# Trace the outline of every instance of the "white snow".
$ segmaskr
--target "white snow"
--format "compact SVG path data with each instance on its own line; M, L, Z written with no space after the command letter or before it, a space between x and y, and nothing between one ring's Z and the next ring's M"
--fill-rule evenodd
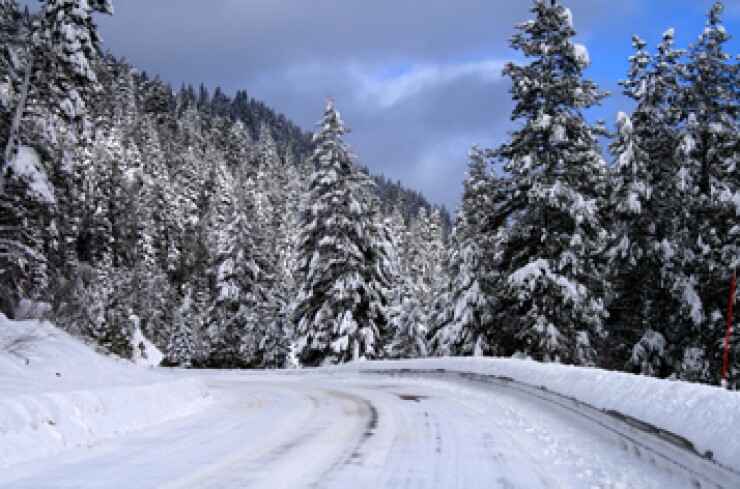
M684 303L690 307L690 316L695 325L701 325L704 315L702 302L695 288L696 282L697 282L696 278L692 276L693 277L688 278L683 285L683 297Z
M692 442L699 453L712 452L715 460L724 465L735 470L740 468L740 393L702 384L665 380L618 372L556 364L545 364L529 360L494 358L477 358L469 357L352 363L338 368L357 371L411 369L431 370L442 369L453 372L466 372L504 377L536 387L544 387L551 391L580 401L603 410L613 410L681 436Z
M39 156L34 149L27 146L21 145L18 149L17 153L10 161L9 165L15 175L23 179L27 182L32 193L33 193L45 203L50 204L55 204L55 199L54 194L51 186L43 169Z
M642 211L642 207L640 197L641 196L637 193L629 190L627 197L627 209L633 214L640 214Z
M514 272L508 279L509 283L521 286L528 283L531 291L534 287L535 283L532 279L544 274L545 276L550 272L548 260L543 259L539 259L528 264Z
M305 487L314 476L326 487L396 487L413 480L417 487L475 487L474 478L498 475L512 487L544 487L549 480L562 487L670 487L652 465L611 443L586 437L581 429L538 405L488 389L484 383L475 388L432 379L376 380L361 377L362 372L401 369L437 370L500 376L576 399L600 409L617 411L689 439L701 454L711 450L716 461L738 471L740 463L740 394L709 386L578 367L516 359L480 358L445 358L399 361L358 361L343 366L275 372L187 372L150 369L93 353L88 347L48 324L34 321L9 321L0 315L0 469L0 482L33 488L52 480L65 487L96 487L124 474L129 487L175 485L171 487L254 487ZM360 462L336 465L354 449ZM206 389L204 382L221 393L217 404ZM375 414L372 437L366 437L372 409ZM111 438L146 429L141 435L132 434L109 443ZM532 264L530 273L540 273L545 265ZM325 474L334 466L333 479L325 481ZM187 417L173 426L164 422ZM545 478L529 476L539 469ZM48 457L65 450L65 456Z
M573 28L573 16L572 12L569 8L565 7L563 7L563 9L567 25L572 28Z
M588 50L585 45L579 44L574 44L574 55L578 64L582 69L590 65L590 56Z
M579 303L586 294L586 290L584 286L573 282L566 277L557 273L553 273L550 268L549 263L546 259L539 259L522 267L516 271L508 278L508 282L521 288L525 288L531 292L535 290L539 277L554 283L561 288L565 300L574 304Z
M48 323L33 321L10 321L0 314L0 469L72 449L94 446L129 432L137 431L200 412L213 402L201 379L188 378L165 371L154 371L123 360L97 354L87 346ZM146 351L154 356L151 346L146 346Z
M560 124L555 124L552 128L552 141L557 143L560 142L567 142L567 134L566 130L564 126Z
M164 354L150 341L143 335L138 325L139 323L139 318L135 316L131 317L133 323L137 325L132 338L133 356L133 361L138 365L150 367L154 367L159 366L164 358Z

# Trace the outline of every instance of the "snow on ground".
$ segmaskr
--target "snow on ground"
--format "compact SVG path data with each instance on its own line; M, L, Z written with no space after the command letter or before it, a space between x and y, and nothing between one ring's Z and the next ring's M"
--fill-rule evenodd
M580 401L603 410L613 410L683 437L693 443L698 453L712 452L714 460L734 470L740 470L740 392L733 392L707 385L665 380L597 369L553 364L544 364L529 360L486 358L440 358L396 361L356 362L337 368L361 372L366 371L410 369L430 370L441 369L452 372L462 372L503 377L536 387L544 387L551 391Z
M201 380L173 374L165 370L157 371L122 360L97 354L89 347L48 323L33 321L10 321L0 314L0 469L22 462L58 453L66 449L96 445L125 433L140 430L202 411L213 402Z
M132 339L133 351L133 361L139 365L153 367L159 366L164 358L164 354L159 351L154 344L149 341L143 334L138 326L136 326Z
M300 464L313 449L313 427L292 431L277 414L308 420L326 409L325 403L338 403L339 412L360 414L343 421L334 414L318 417L315 422L326 426L327 446L335 447L316 464L330 465L372 430L365 467L387 483L376 487L396 487L380 461L393 459L392 451L405 450L404 441L432 429L440 431L462 454L472 449L463 444L478 442L471 427L444 425L460 395L444 396L436 383L433 392L411 392L411 387L425 388L424 380L386 380L361 379L363 372L401 369L438 370L504 377L580 400L599 409L616 411L687 438L700 453L713 452L714 460L734 470L740 469L740 393L703 385L657 379L614 372L513 359L453 358L398 361L357 362L339 367L271 372L183 371L152 368L97 354L89 347L47 323L32 321L10 321L0 314L0 469L9 468L18 473L6 480L37 476L37 459L56 460L57 465L89 463L99 467L100 475L92 482L109 479L107 452L112 460L122 453L139 463L133 471L141 471L150 461L148 456L140 460L131 455L138 450L163 450L161 443L172 447L171 458L180 460L184 449L180 429L193 437L192 452L180 462L183 468L204 457L202 448L208 443L214 459L202 463L231 465L232 458L241 464L245 453L252 454L256 467L297 440L302 448L288 458ZM473 406L486 420L492 416L498 403L515 413L525 408L501 392L485 390L485 402L473 399ZM156 362L157 350L142 337L135 341L141 355L139 362ZM559 445L568 433L567 424L544 436ZM516 427L493 426L492 431L504 429L512 444L523 443L520 433L509 432ZM429 425L430 408L439 407L440 425ZM213 440L213 425L220 423L226 440ZM265 480L281 475L276 454L274 474L263 468ZM527 419L549 409L534 404ZM605 456L592 464L599 467L613 455ZM105 444L101 449L69 450L78 447L94 447ZM90 473L87 468L75 476L85 479ZM355 474L352 470L344 469L335 476ZM162 468L163 482L173 475ZM265 437L250 441L258 430ZM173 463L164 451L162 463ZM501 414L501 423L510 418L510 414ZM543 465L543 460L533 460L530 465ZM264 449L277 443L274 453ZM303 408L296 411L297 395ZM377 421L379 430L367 429ZM520 450L525 453L535 450L535 446ZM413 417L406 411L419 408ZM204 466L197 471L212 474ZM354 392L367 381L369 386ZM462 387L453 382L458 394ZM602 454L611 453L611 444ZM574 448L586 442L573 442ZM545 428L551 421L541 421Z

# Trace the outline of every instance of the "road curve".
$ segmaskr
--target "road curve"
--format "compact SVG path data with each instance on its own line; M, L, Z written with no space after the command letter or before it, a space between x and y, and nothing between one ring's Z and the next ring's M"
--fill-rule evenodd
M220 400L208 412L153 429L126 435L94 447L70 450L59 456L10 468L0 473L0 487L27 488L51 487L60 488L148 487L177 488L446 488L692 488L690 482L592 426L588 421L561 413L514 391L461 379L401 378L340 373L301 373L295 374L262 374L223 373L203 374L212 394Z

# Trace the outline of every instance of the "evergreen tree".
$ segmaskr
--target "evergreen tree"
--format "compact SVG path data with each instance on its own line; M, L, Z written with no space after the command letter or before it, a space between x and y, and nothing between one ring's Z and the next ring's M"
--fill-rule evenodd
M112 14L114 9L110 0L83 1L79 0L47 0L35 25L29 51L25 57L23 81L15 107L4 155L3 170L0 176L0 193L3 189L3 173L20 142L31 135L23 136L20 131L26 112L30 110L37 117L47 117L45 125L52 133L42 135L50 141L54 141L65 133L55 134L55 119L62 121L72 128L84 130L85 99L96 86L97 80L92 61L99 49L100 39L91 17L92 12ZM28 106L29 100L35 104L44 103L48 112L44 115L36 105Z
M680 100L681 116L680 141L676 158L680 165L678 186L682 196L683 211L678 220L678 251L673 258L676 279L672 283L673 292L683 307L675 322L687 333L681 339L682 355L676 359L677 374L686 379L718 382L722 364L728 285L739 262L740 244L735 224L740 214L737 197L740 193L737 164L740 151L738 63L723 49L730 37L722 23L723 4L716 2L709 13L705 29L688 51L688 59L683 71L685 77Z
M360 358L376 358L380 351L383 331L387 322L377 285L373 283L374 269L377 265L373 243L373 215L370 203L371 182L367 176L355 169L353 154L342 137L347 131L332 101L328 100L323 119L317 124L321 131L315 135L314 143L316 147L313 158L317 168L311 177L309 190L302 206L296 252L297 295L292 306L292 317L295 327L297 356L303 365L318 365L344 362Z
M490 264L487 260L489 254L487 220L492 210L488 164L482 151L476 145L470 152L470 161L466 179L463 183L464 187L461 205L457 215L450 243L447 263L450 268L448 292L445 309L451 311L434 332L432 343L437 355L465 356L483 353L487 348L485 330L490 327L491 314L490 293L486 288L487 268Z
M166 360L169 365L179 365L188 367L192 365L192 361L196 354L196 335L193 326L198 320L193 309L192 296L192 292L189 287L186 287L181 305L175 312L170 343L167 349L168 356Z
M440 210L435 208L430 215L425 207L421 207L418 215L411 225L408 243L408 270L414 289L414 293L422 308L424 334L429 332L435 316L435 301L447 282L443 265L445 247Z
M602 218L607 189L606 166L599 152L597 136L604 133L603 128L590 126L585 120L582 111L598 103L604 96L592 81L583 79L582 72L589 63L586 48L571 41L575 34L569 11L553 1L535 0L532 11L537 18L518 25L519 32L511 38L511 45L533 61L527 65L507 64L503 73L512 79L512 92L516 105L511 118L522 122L521 128L513 132L511 140L495 151L512 177L514 209L503 260L507 265L507 284L501 292L507 305L507 333L517 341L507 354L520 353L544 360L590 365L596 361L598 343L603 336L604 304L604 274L598 258L603 252L606 238Z
M425 318L409 273L407 261L405 257L409 234L400 208L395 206L387 222L389 237L392 265L396 271L395 275L393 295L388 312L389 322L388 331L393 337L386 347L385 356L389 358L412 358L423 357L427 355Z
M610 148L616 159L611 168L613 180L612 199L616 230L609 254L611 265L611 281L615 284L614 297L610 304L609 341L604 362L619 368L627 368L648 374L666 376L672 373L672 355L677 335L671 319L680 305L671 297L669 282L669 262L674 253L678 213L683 205L675 176L677 172L674 156L677 145L676 125L677 119L676 101L679 91L679 67L677 62L682 53L674 48L673 30L667 30L655 55L651 56L645 49L646 43L637 36L632 37L636 52L630 59L631 67L626 81L621 82L625 94L637 102L632 115L620 114L617 121L618 133Z
M218 248L215 256L216 282L216 294L209 317L207 336L208 349L207 356L207 364L218 367L247 367L259 365L260 361L258 348L261 338L258 330L263 327L259 308L268 300L267 291L264 286L264 262L254 253L256 248L252 239L254 232L244 205L240 205L239 199L235 193L230 217L225 227L219 233Z
M21 16L15 0L0 0L0 116L0 144L5 148L9 136L12 112L22 81L22 68L19 64L20 56L22 56L25 48L23 40Z

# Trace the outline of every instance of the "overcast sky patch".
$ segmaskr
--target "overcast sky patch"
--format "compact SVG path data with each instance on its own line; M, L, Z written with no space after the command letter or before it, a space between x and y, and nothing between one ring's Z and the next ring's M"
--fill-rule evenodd
M472 143L496 148L515 124L508 119L512 106L508 82L499 76L504 62L520 56L508 47L508 39L515 31L515 24L531 18L530 0L215 0L115 0L116 14L114 18L97 17L106 48L151 75L158 74L176 90L184 83L222 89L229 95L242 88L310 131L322 113L325 96L332 95L347 124L355 130L347 138L365 165L424 193L435 202L454 207L458 199ZM630 110L631 104L619 92L618 80L626 76L633 32L642 35L652 49L668 27L676 27L679 47L694 41L703 28L706 14L714 0L563 0L573 13L578 43L586 44L593 63L585 75L614 94L602 107L588 113L589 120L604 119L611 128L617 110ZM728 46L733 54L740 52L740 0L727 0L724 18L727 29L734 37ZM18 3L37 7L36 0L24 0Z

